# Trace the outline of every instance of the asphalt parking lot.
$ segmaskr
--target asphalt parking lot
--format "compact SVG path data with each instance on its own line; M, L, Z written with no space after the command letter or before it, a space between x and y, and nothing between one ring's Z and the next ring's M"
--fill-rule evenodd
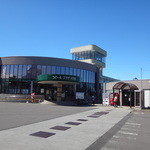
M92 106L72 106L68 106L56 105L55 103L41 104L22 103L13 103L1 102L0 105L0 130L4 130L21 126L39 122L56 118L64 116L73 114L90 110L94 109L94 107Z
M150 129L149 131L150 123L150 110L141 110L137 111L133 111L131 116L123 126L118 131L116 134L114 134L112 138L108 140L108 142L103 147L99 146L98 150L143 150L149 150L150 148Z

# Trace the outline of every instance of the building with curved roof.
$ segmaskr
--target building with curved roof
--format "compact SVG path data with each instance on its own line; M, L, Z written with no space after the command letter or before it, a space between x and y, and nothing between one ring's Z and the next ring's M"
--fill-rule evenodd
M0 86L0 96L2 100L8 99L11 97L16 97L19 95L26 96L32 93L43 96L45 99L58 101L75 99L77 91L84 93L84 98L90 96L94 95L97 101L101 101L102 87L101 88L102 71L105 66L105 62L106 52L100 48L94 45L87 45L89 46L84 46L71 49L71 53L73 56L74 60L65 59L48 57L19 56L1 57L0 60L0 71L1 75Z

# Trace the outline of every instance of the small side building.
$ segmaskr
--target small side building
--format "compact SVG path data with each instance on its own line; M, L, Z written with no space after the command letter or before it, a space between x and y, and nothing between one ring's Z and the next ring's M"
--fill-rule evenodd
M112 98L112 94L114 98L115 93L116 95L117 93L119 101L118 105L123 106L137 107L142 108L149 108L150 106L150 79L146 79L142 80L135 80L121 81L105 83L103 85L103 100L104 100L108 98L109 100Z

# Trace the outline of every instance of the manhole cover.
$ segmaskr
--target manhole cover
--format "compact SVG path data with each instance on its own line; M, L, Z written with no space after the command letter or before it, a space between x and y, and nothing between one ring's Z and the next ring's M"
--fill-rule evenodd
M72 127L60 126L55 126L49 129L61 130L64 131Z
M76 121L89 121L86 119L79 119Z
M64 124L75 125L80 125L82 123L74 122L68 122Z
M101 116L98 115L92 115L90 116L87 117L97 118Z
M29 135L34 136L35 136L43 138L47 138L56 134L57 133L46 132L42 131L38 131L40 132L37 132Z

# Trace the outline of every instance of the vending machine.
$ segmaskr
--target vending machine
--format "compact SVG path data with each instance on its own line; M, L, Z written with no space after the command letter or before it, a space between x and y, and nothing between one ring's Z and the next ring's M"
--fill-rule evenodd
M117 93L110 93L109 96L109 105L114 105L114 97L117 97L118 101L119 104L119 94Z

